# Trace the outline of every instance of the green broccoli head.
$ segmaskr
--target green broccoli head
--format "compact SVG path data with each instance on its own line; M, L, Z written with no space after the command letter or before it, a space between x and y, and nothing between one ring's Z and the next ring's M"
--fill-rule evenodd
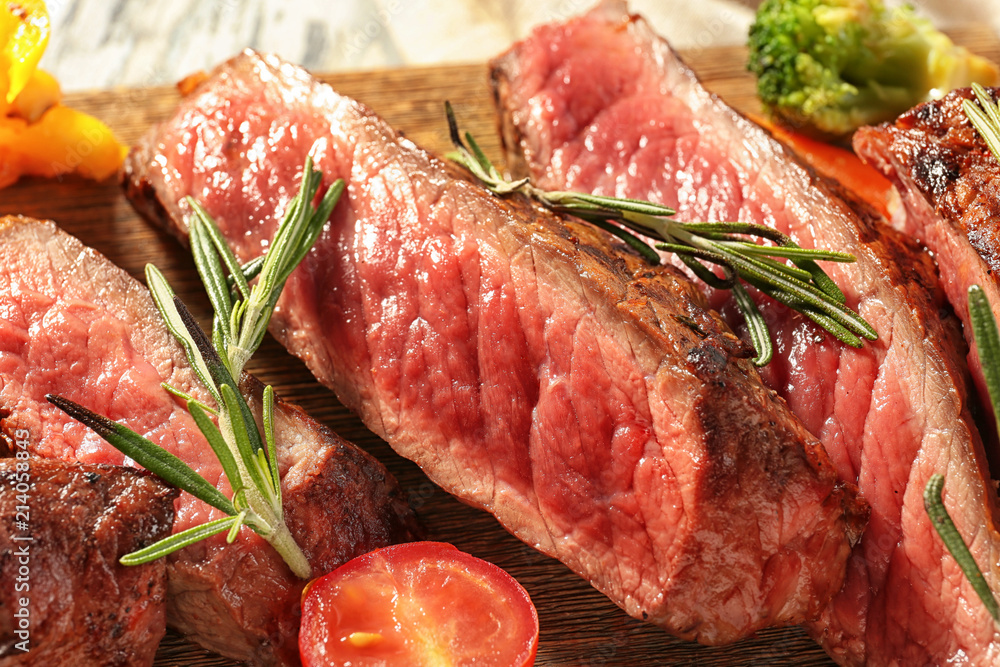
M939 97L952 89L976 82L993 86L998 80L997 66L955 44L927 20L916 15L910 7L886 8L881 0L763 0L750 31L748 69L756 75L758 94L763 103L785 122L801 130L828 138L842 138L860 126L889 120L918 103Z

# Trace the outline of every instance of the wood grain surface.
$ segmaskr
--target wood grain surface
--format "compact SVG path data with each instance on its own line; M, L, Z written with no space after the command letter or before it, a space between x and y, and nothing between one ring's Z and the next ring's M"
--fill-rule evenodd
M673 638L652 625L632 619L561 564L530 549L504 531L490 515L468 507L436 488L415 466L400 457L341 406L331 392L317 384L302 364L268 338L249 370L342 435L375 455L395 474L432 539L443 540L505 568L527 588L539 610L541 625L538 665L832 665L822 650L798 628L770 629L742 642L724 647L704 647ZM0 214L15 213L52 219L140 279L146 262L157 263L182 297L205 322L209 312L190 258L176 241L143 222L124 198L115 182L97 184L73 178L56 181L27 179L0 193ZM475 133L489 155L500 158L485 65L473 65L322 75L340 92L363 101L418 144L437 153L448 149L448 135L443 113L443 100L450 99L462 126ZM179 97L172 86L72 94L67 102L105 120L125 142L133 142L153 124L170 116ZM745 49L735 48L693 50L683 54L709 88L743 112L759 111L751 78L744 72ZM229 665L235 663L204 651L171 632L161 644L156 665ZM954 31L956 39L993 60L1000 60L1000 43L986 27L975 27Z

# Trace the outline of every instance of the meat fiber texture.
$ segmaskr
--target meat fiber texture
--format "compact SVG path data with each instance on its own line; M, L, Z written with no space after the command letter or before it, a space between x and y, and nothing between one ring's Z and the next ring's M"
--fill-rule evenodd
M347 191L314 249L289 281L272 323L272 332L379 435L449 492L492 513L517 537L568 565L633 616L649 619L676 634L711 644L732 641L766 626L813 618L842 582L843 567L859 515L851 493L837 486L821 447L761 383L747 360L748 350L717 318L705 312L701 295L677 271L651 269L601 231L547 214L520 200L500 201L402 138L371 111L278 59L247 52L218 68L185 99L174 117L154 130L126 160L125 187L138 208L183 237L189 212L183 197L193 195L208 210L243 260L260 253L275 230L276 214L295 192L303 159L310 150L327 181L345 178Z
M89 429L45 401L45 394L59 394L123 423L181 458L228 496L232 494L217 459L184 407L160 386L163 381L211 405L211 397L194 375L181 348L165 328L147 289L108 261L50 223L10 217L0 219L0 404L7 413L3 429L11 438L18 430L30 432L30 450L33 456L88 463L123 464L124 456ZM356 555L413 536L413 518L392 476L374 459L339 438L294 407L283 403L275 408L275 428L286 521L317 575L330 570ZM168 557L167 623L213 651L254 664L297 664L298 603L304 582L295 578L275 551L246 527L233 545L226 545L224 533L186 548ZM175 532L221 517L221 513L184 492L176 502ZM242 388L259 407L260 384L246 376ZM88 574L77 571L69 581Z
M976 99L970 88L955 90L941 100L920 105L903 114L893 123L860 128L854 139L856 153L892 179L904 203L904 213L893 218L893 224L904 233L920 240L934 254L940 273L940 282L949 302L965 326L969 348L968 360L986 415L992 412L981 361L969 324L968 290L971 285L980 285L996 312L1000 314L1000 287L996 278L1000 265L1000 230L996 222L1000 213L1000 183L997 162L978 133L965 116L962 106L966 99ZM1000 449L994 439L992 463L994 477L1000 472Z
M967 383L954 327L938 318L943 301L930 258L915 245L868 215L859 215L776 140L705 90L672 50L641 18L629 16L622 2L609 2L565 23L543 26L492 63L495 92L509 158L541 186L652 200L674 208L680 221L744 221L775 226L805 248L822 247L854 253L857 263L828 265L828 273L844 290L849 304L876 328L880 338L858 350L838 343L801 315L762 300L761 305L775 338L775 359L762 374L824 444L842 480L857 483L872 512L870 522L851 559L844 589L808 629L840 664L938 664L967 661L972 664L995 664L1000 658L1000 636L990 616L939 539L925 512L922 494L931 474L945 474L944 502L994 590L1000 590L1000 542L993 512L994 492L987 479L982 443L969 415Z
M153 664L156 649L166 630L166 566L163 560L136 566L121 566L118 558L169 536L174 518L174 500L179 492L147 472L121 466L87 465L26 457L32 433L25 429L12 429L9 445L21 457L0 459L0 608L0 665L70 665L82 667L139 667Z

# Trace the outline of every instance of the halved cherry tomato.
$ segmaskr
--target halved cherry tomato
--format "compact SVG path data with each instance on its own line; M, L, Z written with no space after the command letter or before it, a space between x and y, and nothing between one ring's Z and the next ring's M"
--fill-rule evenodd
M335 665L432 666L473 665L505 667L527 667L534 663L538 638L538 615L525 590L501 568L463 552L448 543L416 542L385 547L354 559L333 572L315 580L304 590L299 645L304 667Z

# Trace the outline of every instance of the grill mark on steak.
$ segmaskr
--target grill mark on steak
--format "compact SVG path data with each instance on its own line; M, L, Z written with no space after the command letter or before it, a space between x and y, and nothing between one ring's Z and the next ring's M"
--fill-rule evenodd
M10 414L7 420L32 432L31 452L39 457L95 463L123 463L124 457L90 430L66 416L43 399L47 393L57 393L126 424L183 459L226 494L230 491L216 458L186 410L159 385L164 381L211 405L211 397L198 382L181 349L164 326L149 294L137 281L51 223L7 216L0 219L0 402ZM352 557L390 543L414 538L415 520L395 481L379 463L284 401L276 403L275 430L283 488L283 506L290 530L317 574L330 570ZM167 623L212 651L253 664L298 664L298 602L304 582L297 580L273 549L247 528L231 546L222 534L170 555L167 560ZM223 515L184 493L176 502L177 532ZM259 407L261 386L248 375L243 377L240 389Z
M851 265L829 265L828 271L846 293L848 303L874 325L881 338L858 351L841 345L796 313L771 301L759 304L775 338L775 359L761 373L824 444L842 480L856 482L873 509L870 523L850 562L845 587L810 630L842 664L936 664L963 657L982 665L998 659L1000 642L991 619L941 544L924 512L921 491L932 473L947 474L946 503L964 535L975 538L973 551L995 589L1000 581L1000 540L992 511L996 496L987 478L982 442L969 414L967 373L961 361L954 320L940 318L948 310L931 258L912 240L889 229L860 203L841 201L842 190L818 177L772 137L705 90L688 67L640 18L628 14L623 2L611 0L579 18L541 28L492 62L492 83L509 162L542 187L653 200L676 209L679 221L739 220L773 225L805 247L821 246L854 253L858 261ZM940 150L924 165L923 180L937 188L952 191L956 166L951 152ZM709 297L734 322L739 312L717 292Z
M921 160L914 165L915 169L914 174L918 183L922 189L932 191L936 196L945 193L952 182L958 178L960 170L957 160L951 150L938 146L931 146L924 154Z
M1000 268L1000 234L994 221L1000 212L995 162L987 147L965 117L962 107L964 99L975 99L970 88L954 91L941 100L916 107L901 116L895 123L864 129L857 137L857 151L890 174L903 192L911 195L907 209L914 221L899 221L905 230L920 234L918 238L932 238L932 233L922 229L934 226L940 217L970 242L992 273ZM918 205L921 198L932 208L932 213ZM996 89L991 89L991 95L996 96ZM934 178L939 172L945 177Z
M35 458L0 459L0 596L0 662L4 665L57 665L125 667L152 665L158 645L165 633L166 564L163 560L139 566L122 566L117 559L169 535L174 518L174 500L179 492L146 472L116 466L75 464ZM14 613L22 608L21 598L29 599L29 637L14 634L19 625ZM28 529L17 525L18 512L27 504ZM18 482L25 482L31 489L26 493L17 490ZM19 574L19 567L27 563L29 575ZM30 532L31 541L18 540Z
M810 618L840 586L849 541L864 514L850 490L838 488L824 451L759 379L746 357L749 350L706 306L701 294L675 269L652 270L619 242L594 228L551 215L520 199L498 200L400 137L373 113L278 59L247 52L212 72L182 103L173 119L155 129L129 154L123 184L138 208L181 237L186 233L186 194L198 196L242 259L256 253L277 224L269 212L289 201L305 154L316 141L315 160L329 180L343 176L349 187L315 249L290 279L272 322L272 332L377 433L447 490L492 513L515 535L570 566L632 615L654 621L676 634L709 643L732 641L762 627Z

